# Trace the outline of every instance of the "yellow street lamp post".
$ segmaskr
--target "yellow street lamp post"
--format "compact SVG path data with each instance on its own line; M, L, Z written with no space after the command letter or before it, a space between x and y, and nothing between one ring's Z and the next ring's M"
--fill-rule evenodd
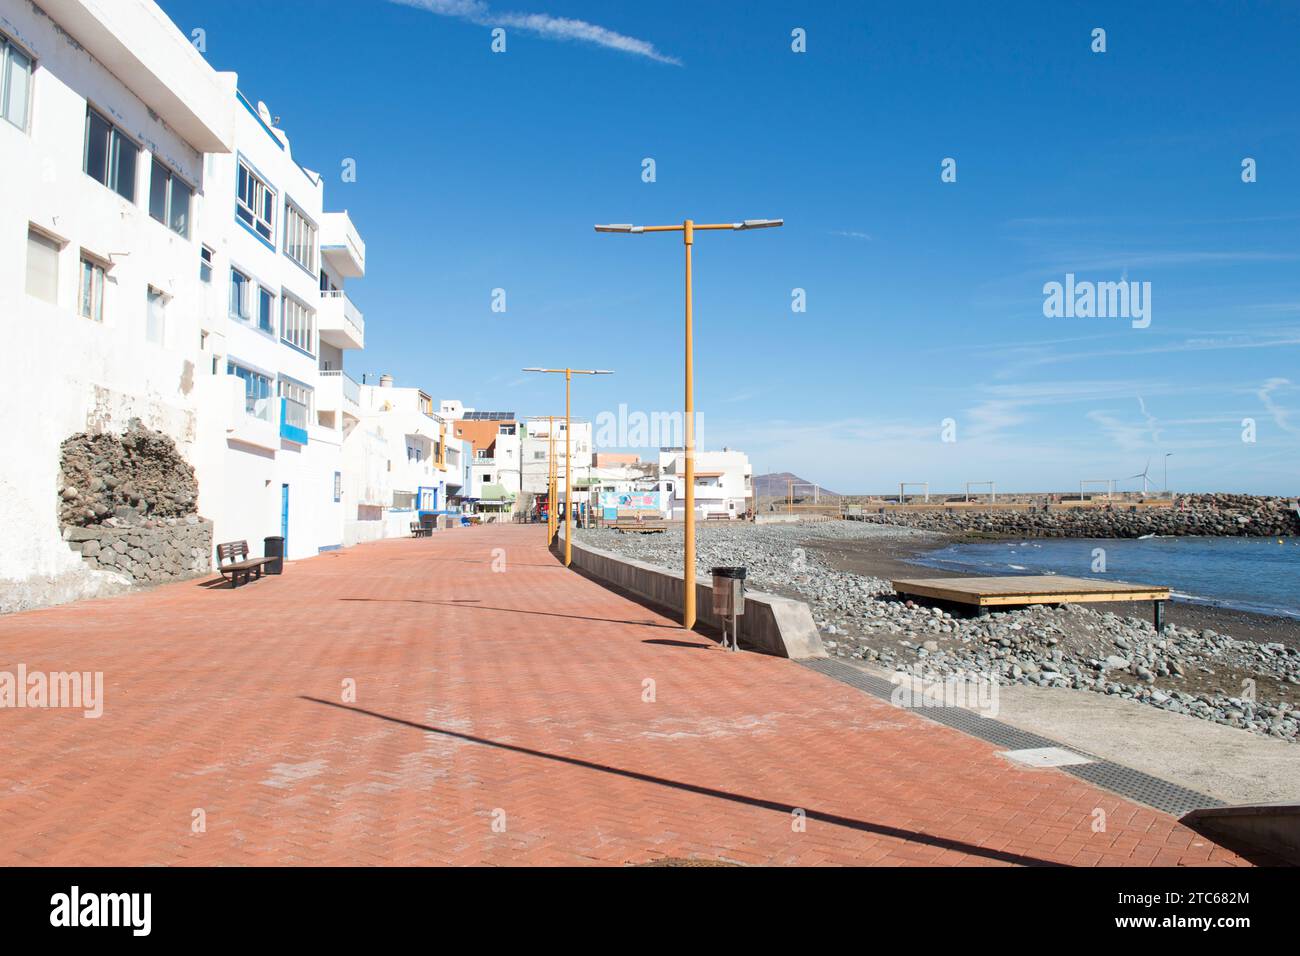
M597 375L612 374L612 370L583 370L568 368L559 369L539 368L526 368L522 371L531 372L565 374L565 409L566 434L565 439L565 493L564 497L566 538L565 543L565 567L571 566L572 534L571 463L571 383L573 374Z
M548 469L547 502L548 547L553 541L556 527L555 509L556 499L556 478L554 428L554 416L548 416Z
M685 358L684 362L685 394L684 451L685 467L684 592L683 627L692 629L696 621L695 566L695 540L694 431L693 362L692 247L696 230L726 230L739 231L783 226L783 220L758 219L732 223L696 224L691 218L678 225L637 226L630 224L595 225L595 230L599 232L635 234L682 231L685 250Z

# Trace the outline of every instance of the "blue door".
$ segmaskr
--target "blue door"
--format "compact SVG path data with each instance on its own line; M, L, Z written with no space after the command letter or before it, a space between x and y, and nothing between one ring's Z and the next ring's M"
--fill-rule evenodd
M289 518L289 486L286 482L282 487L281 528L281 535L284 539L283 553L287 558L288 552Z

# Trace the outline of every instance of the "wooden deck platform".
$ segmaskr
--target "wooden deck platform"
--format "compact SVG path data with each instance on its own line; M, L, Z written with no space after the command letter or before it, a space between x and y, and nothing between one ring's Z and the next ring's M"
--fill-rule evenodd
M1155 618L1157 630L1163 625L1163 604L1170 596L1170 588L1144 584L1053 575L1028 576L948 577L895 580L891 582L896 592L909 597L921 597L973 606L983 614L991 607L1045 604L1133 601L1151 601L1155 603Z

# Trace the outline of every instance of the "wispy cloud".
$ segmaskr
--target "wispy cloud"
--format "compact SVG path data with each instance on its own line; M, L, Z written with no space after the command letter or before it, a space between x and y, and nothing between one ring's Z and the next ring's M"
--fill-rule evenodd
M837 237L867 241L874 239L871 235L861 231L849 230L833 230L830 234Z
M1277 377L1266 380L1256 392L1258 398L1268 411L1279 428L1288 433L1293 434L1300 433L1300 428L1291 423L1289 410L1280 405L1274 398L1274 393L1296 387L1288 379Z
M1160 442L1160 436L1159 423L1156 417L1148 412L1145 402L1141 395L1137 395L1137 400L1142 415L1145 420L1149 430L1150 440L1156 443Z
M389 0L391 2L423 10L436 15L455 18L483 26L511 28L528 32L547 39L582 42L643 57L662 63L681 66L682 62L677 58L661 53L651 42L628 36L583 20L555 16L544 13L494 12L484 0Z

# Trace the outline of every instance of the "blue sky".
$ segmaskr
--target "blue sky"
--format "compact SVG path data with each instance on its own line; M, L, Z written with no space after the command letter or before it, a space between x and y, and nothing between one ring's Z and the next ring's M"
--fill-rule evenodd
M367 320L367 350L349 358L349 371L381 373L476 407L540 414L562 409L562 382L517 371L531 365L615 368L617 375L577 382L574 414L592 418L618 408L662 413L681 407L682 246L677 235L597 236L591 224L785 218L784 229L700 235L695 249L697 398L706 446L748 450L757 471L790 470L838 491L885 491L905 479L948 489L983 479L1007 489L1065 489L1085 478L1124 478L1147 464L1158 486L1166 452L1174 489L1300 493L1300 63L1298 3L628 3L591 0L283 0L273 3L160 0L182 30L205 29L208 59L279 116L300 162L327 174L327 207L348 208L368 244L368 275L351 289ZM1151 282L1151 325L1135 329L1126 318L1045 318L1043 284L1078 280ZM492 27L506 29L506 53L491 52ZM340 182L341 161L356 159L357 182ZM957 182L940 182L941 161L956 159ZM1242 183L1242 158L1257 161L1257 182ZM806 29L806 54L790 50L793 28ZM492 289L505 288L507 312L491 312ZM792 289L806 289L807 312L791 311ZM1091 52L1093 28L1106 29L1106 53ZM641 181L644 158L655 159L656 182ZM943 441L943 419L954 420L956 441ZM1246 418L1255 421L1255 442L1241 440Z

